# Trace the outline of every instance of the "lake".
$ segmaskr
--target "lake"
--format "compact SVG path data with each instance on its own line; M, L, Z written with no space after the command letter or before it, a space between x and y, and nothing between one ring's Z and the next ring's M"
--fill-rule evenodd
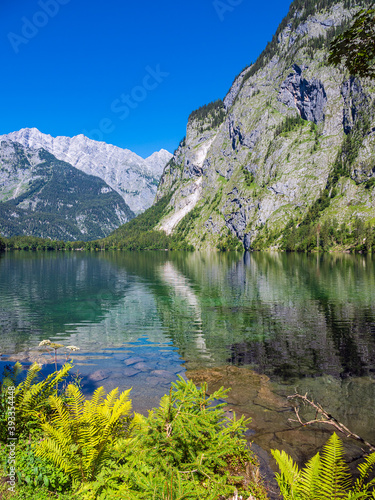
M179 374L197 381L208 380L210 389L223 385L234 387L229 397L230 409L253 417L249 435L262 449L283 448L300 461L304 460L328 438L333 429L320 427L299 429L290 420L295 414L286 395L307 393L351 429L370 441L375 442L375 261L372 256L340 254L306 255L278 253L222 254L155 252L37 253L15 252L0 255L0 348L2 365L19 360L27 364L37 359L44 364L44 374L54 370L54 356L37 348L39 342L45 339L81 348L73 356L75 368L82 377L83 390L88 394L101 384L107 389L132 387L134 409L144 412L156 404ZM58 367L67 358L62 348L58 353ZM352 445L352 456L358 452Z

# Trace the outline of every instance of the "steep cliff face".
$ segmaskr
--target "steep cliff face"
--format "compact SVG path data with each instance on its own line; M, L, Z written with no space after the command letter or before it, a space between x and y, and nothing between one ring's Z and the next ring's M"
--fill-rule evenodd
M323 10L307 15L301 2L295 1L286 20L282 23L272 43L256 63L243 71L235 80L223 103L201 109L191 115L187 127L186 139L182 142L165 169L158 190L157 199L173 191L173 195L165 215L159 226L168 233L184 230L184 237L198 249L215 248L222 239L234 238L250 249L255 239L274 233L274 246L278 246L278 236L292 220L297 225L326 187L338 161L344 164L347 172L335 181L335 189L330 189L330 205L318 215L322 221L328 218L349 222L356 217L375 221L375 193L368 181L375 177L375 141L374 82L352 78L341 71L327 65L328 46L331 39L359 8L348 3L326 2Z

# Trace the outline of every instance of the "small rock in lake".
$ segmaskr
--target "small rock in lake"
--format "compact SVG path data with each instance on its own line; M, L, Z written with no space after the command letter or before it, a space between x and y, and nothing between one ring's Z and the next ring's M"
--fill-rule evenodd
M147 354L147 359L154 358L155 358L159 359L160 357L160 356L159 352L151 351L153 352L149 352L145 353Z
M156 377L147 377L146 381L149 386L152 387L157 387L155 386L159 385L159 379Z
M164 385L168 386L170 383L170 381L164 378L152 377L147 377L146 381L150 387L155 387L157 386Z
M151 375L153 375L165 378L170 378L174 379L175 378L175 374L171 372L164 370L153 370L151 373Z
M122 372L124 376L129 377L131 377L136 375L141 372L140 371L133 368L134 367L131 367L127 368Z
M133 365L137 363L145 361L145 358L137 357L132 357L124 360L124 364L128 366Z
M107 378L111 375L111 371L105 370L97 370L89 375L88 378L89 380L94 381L99 381L103 380Z
M139 362L133 366L134 368L143 372L146 372L150 370L150 368L147 364L143 362Z

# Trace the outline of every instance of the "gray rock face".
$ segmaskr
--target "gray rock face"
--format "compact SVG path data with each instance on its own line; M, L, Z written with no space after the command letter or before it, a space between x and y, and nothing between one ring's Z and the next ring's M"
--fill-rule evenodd
M292 68L293 70L282 84L279 93L278 100L289 107L297 108L300 114L301 118L311 121L317 124L324 121L324 110L327 100L326 93L322 82L315 78L309 81L302 77L302 69L295 63Z
M194 161L186 157L185 167L184 172L186 176L186 178L191 179L200 176L202 173L202 167L193 162Z
M256 143L260 136L262 130L258 129L252 130L248 135L244 131L245 128L241 122L236 122L233 115L229 115L227 121L229 129L229 134L233 150L236 150L238 146L244 146L250 150L254 148Z
M213 234L219 234L221 230L221 229L220 225L216 224L213 219L211 215L210 215L206 222L204 224L205 227L208 231L209 232Z
M188 242L198 249L213 249L230 233L241 241L247 250L256 240L267 241L269 236L281 235L284 228L292 221L300 221L325 187L338 154L343 148L346 132L352 129L361 106L375 107L374 89L368 82L350 80L342 85L345 78L339 69L327 65L327 42L322 43L332 26L341 26L359 7L348 10L340 1L306 18L296 12L294 22L288 22L280 33L272 54L251 77L245 79L247 68L236 78L224 101L226 113L223 123L212 130L207 130L203 121L188 121L186 138L165 170L157 194L158 198L173 192L166 214L158 227L171 233L177 225L191 210L195 209L194 218L189 220ZM338 183L337 194L321 218L336 218L340 223L362 214L367 218L375 217L375 192L362 184L374 175L375 139L375 110L373 115L368 115L371 123L370 131L362 138L358 155L352 167L352 176ZM295 115L296 110L303 120L285 128L285 117Z
M129 150L89 139L81 134L72 138L61 136L56 138L42 133L35 128L28 128L1 136L0 140L10 139L32 149L38 149L42 148L54 155L58 159L69 163L85 173L99 177L103 180L112 188L119 193L134 213L139 213L151 206L154 200L159 180L166 164L172 156L168 151L162 150L153 154L145 160Z
M350 77L349 79L343 82L341 89L341 94L343 98L344 102L343 113L343 126L345 134L348 134L352 129L359 112L361 110L368 104L368 100L362 88L361 83L359 79L354 77Z
M162 174L165 167L173 155L166 150L162 149L159 152L155 152L144 160L148 166L151 170L156 179L160 178Z
M224 99L223 103L226 110L229 110L233 104L242 86L243 79L247 72L249 71L250 67L243 70L240 74L235 80L232 85L232 86Z

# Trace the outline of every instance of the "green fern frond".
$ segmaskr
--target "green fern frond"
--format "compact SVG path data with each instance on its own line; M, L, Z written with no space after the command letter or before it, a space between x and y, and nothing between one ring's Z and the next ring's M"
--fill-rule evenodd
M294 498L297 493L297 489L300 472L297 465L289 455L288 456L284 450L281 451L277 450L270 450L277 463L279 467L281 474L276 474L276 476L281 492L285 498Z
M281 452L278 450L270 450L277 463L279 467L281 472L285 477L285 478L289 484L296 483L299 477L300 472L297 465L289 455L283 450Z
M42 427L45 432L56 444L64 449L69 449L72 444L74 444L70 433L68 433L66 429L57 428L48 423L42 425Z
M41 369L41 366L36 363L33 363L33 364L29 369L27 373L26 379L18 385L15 392L16 396L19 394L23 396L26 394L35 378L36 378Z
M363 500L368 499L373 497L369 497L367 493L363 492L364 491L360 492L349 491L348 495L345 498L345 500Z
M55 410L55 414L51 418L51 422L54 423L58 422L59 427L67 430L70 425L70 414L68 410L60 398L56 396L50 396L49 401L52 409Z
M44 380L36 384L32 384L41 369L40 365L34 364L28 371L25 381L18 385L15 392L17 405L18 410L25 415L29 414L31 416L36 415L44 405L49 396L55 393L58 385L68 374L72 367L70 364L66 364L58 371L51 374Z
M37 456L39 456L50 461L55 465L66 473L69 473L72 467L74 460L74 455L73 450L70 450L70 447L64 444L59 443L53 439L54 435L51 439L46 439L37 447L35 451Z
M84 411L83 409L85 401L85 397L84 396L77 386L73 385L74 384L69 384L66 390L66 394L68 402L69 413L73 419L79 419Z
M358 492L363 488L368 477L375 464L375 452L365 458L365 462L357 466L360 473L360 476L357 480L354 487L354 490ZM374 480L367 484L368 488L375 480Z
M105 391L103 387L100 387L95 390L91 399L86 401L85 404L86 411L89 413L94 413L96 408L103 404L104 399Z
M349 469L343 459L344 452L343 445L336 433L333 433L323 448L321 458L321 469L320 480L321 498L328 500L333 500L343 498L347 495L351 481L351 477Z
M375 498L375 479L368 481L369 474L375 463L375 452L365 459L365 463L358 466L360 476L352 488L350 471L343 458L344 453L343 444L334 432L323 448L321 456L317 453L298 474L296 465L286 453L271 449L272 454L276 460L280 469L280 474L276 474L276 478L283 496L284 500L334 500L338 499L353 500Z
M108 446L117 435L117 431L122 425L122 419L130 414L131 406L131 401L129 401L129 390L122 393L118 396L118 390L112 390L104 400L105 392L102 386L97 389L90 400L86 400L81 391L75 385L69 385L66 390L66 395L65 399L58 395L50 396L49 401L54 413L49 422L45 422L42 427L48 437L36 451L37 454L49 460L70 475L73 481L88 481L92 479L108 457ZM130 437L129 432L123 436Z
M104 402L104 406L109 409L111 409L114 405L115 404L118 397L118 393L119 391L117 387L110 392L108 393L106 398Z
M300 479L297 487L297 491L302 494L304 500L315 500L319 498L320 482L320 475L321 467L320 454L318 453L313 457L309 461L301 471L300 475Z

